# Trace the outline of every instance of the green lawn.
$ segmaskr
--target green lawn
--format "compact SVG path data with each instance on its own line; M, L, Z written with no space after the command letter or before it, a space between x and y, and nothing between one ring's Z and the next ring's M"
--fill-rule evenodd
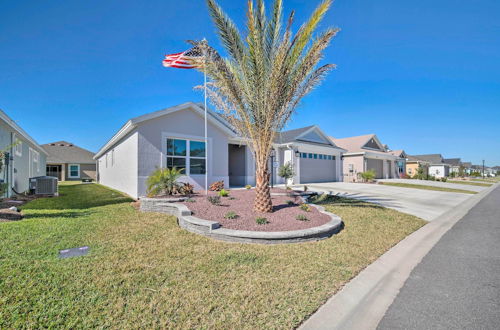
M369 203L345 199L329 199L322 202L328 210L342 216L346 228L338 235L320 242L268 246L222 243L179 229L175 218L155 213L140 213L131 206L127 197L96 184L60 185L61 197L36 200L22 207L27 219L0 224L0 328L247 328L292 328L299 325L347 281L402 239L426 223L422 219ZM88 256L59 260L57 254L59 249L89 245L91 250Z
M488 187L494 184L492 183L479 182L465 181L461 181L447 180L448 183L452 183L459 184L468 185L479 186Z
M387 182L381 182L378 184L382 184L384 185L401 187L406 188L410 188L426 190L440 191L447 192L465 193L470 194L475 194L478 192L467 190L442 187L426 185L416 184L403 183Z

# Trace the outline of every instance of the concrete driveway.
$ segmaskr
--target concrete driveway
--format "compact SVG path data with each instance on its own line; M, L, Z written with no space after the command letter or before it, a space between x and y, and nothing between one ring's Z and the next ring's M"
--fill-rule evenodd
M472 191L479 192L489 187L486 186L479 186L463 184L445 182L435 181L422 180L408 179L380 179L379 182L386 182L403 183L412 184L425 185L439 187L455 189L460 189Z
M334 194L339 194L346 197L359 199L380 204L385 207L391 208L402 212L414 215L428 221L431 221L460 204L472 196L472 194L443 192L418 189L387 186L374 184L354 183L332 182L326 183L306 184L310 190ZM293 188L301 189L304 185L297 185ZM460 186L456 184L449 184L455 186Z

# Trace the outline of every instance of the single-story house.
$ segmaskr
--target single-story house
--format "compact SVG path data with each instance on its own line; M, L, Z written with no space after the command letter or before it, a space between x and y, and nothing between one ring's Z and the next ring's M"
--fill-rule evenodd
M443 159L443 162L449 165L450 165L450 173L454 173L458 174L462 165L461 159L459 158L446 158L448 159Z
M48 176L57 177L59 181L86 180L96 180L96 162L93 158L95 153L77 146L72 143L64 141L60 141L41 145L47 153L46 170Z
M437 178L448 177L450 172L450 165L445 163L443 158L441 154L426 154L424 155L414 155L412 156L419 159L429 163L429 174Z
M205 170L208 175L208 184L222 179L226 186L255 185L255 164L253 154L245 140L239 136L222 116L211 110L207 111L207 124L208 146L204 141L204 112L203 105L190 102L147 114L128 120L116 134L100 149L94 157L97 162L98 182L102 184L126 193L135 198L146 196L146 179L156 168L169 167L184 168L186 173L179 181L192 183L196 189L205 189ZM273 146L275 155L272 163L274 184L285 182L277 174L278 167L288 162L292 163L295 172L294 183L301 183L342 180L341 154L345 151L338 147L316 126L311 126L279 133ZM205 169L205 157L209 166Z
M3 165L0 174L0 181L8 185L4 195L8 197L12 195L13 191L23 193L29 189L29 178L45 175L46 152L35 140L4 112L0 110L0 149L6 154L2 161Z
M395 150L387 151L391 154L398 157L398 159L396 163L398 175L400 177L404 176L406 173L406 161L408 156L405 152L405 151L401 149L399 150Z
M429 169L430 163L427 161L422 160L410 155L407 155L406 162L406 172L408 176L413 177L417 174L418 174L418 168L421 167L425 170L423 174L427 176L429 173Z
M464 169L464 171L466 174L470 174L473 170L472 169L472 163L470 162L462 162L462 165Z
M358 181L358 174L372 169L376 171L376 179L399 178L398 169L398 161L400 157L387 151L386 147L383 145L375 134L369 134L367 135L343 138L338 138L330 137L333 143L338 147L348 150L343 156L343 181L348 182L354 182Z

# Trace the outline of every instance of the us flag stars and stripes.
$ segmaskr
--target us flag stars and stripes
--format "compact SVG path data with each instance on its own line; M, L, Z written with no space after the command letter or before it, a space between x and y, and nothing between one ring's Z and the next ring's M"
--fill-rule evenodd
M164 67L169 67L185 69L191 69L201 67L203 63L203 53L198 47L194 47L186 51L179 53L172 54L166 55L162 63Z

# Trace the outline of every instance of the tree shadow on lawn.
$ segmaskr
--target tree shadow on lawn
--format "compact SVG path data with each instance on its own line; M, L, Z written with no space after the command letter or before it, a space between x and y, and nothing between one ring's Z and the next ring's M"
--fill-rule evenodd
M364 208L384 209L384 206L378 205L372 202L365 201L358 199L342 197L343 196L331 195L323 194L314 199L311 200L312 203L320 205L325 204L333 204L336 206L344 206Z
M23 214L23 218L25 219L44 218L73 218L84 217L89 215L93 212L87 211L53 211L42 211L42 212Z

